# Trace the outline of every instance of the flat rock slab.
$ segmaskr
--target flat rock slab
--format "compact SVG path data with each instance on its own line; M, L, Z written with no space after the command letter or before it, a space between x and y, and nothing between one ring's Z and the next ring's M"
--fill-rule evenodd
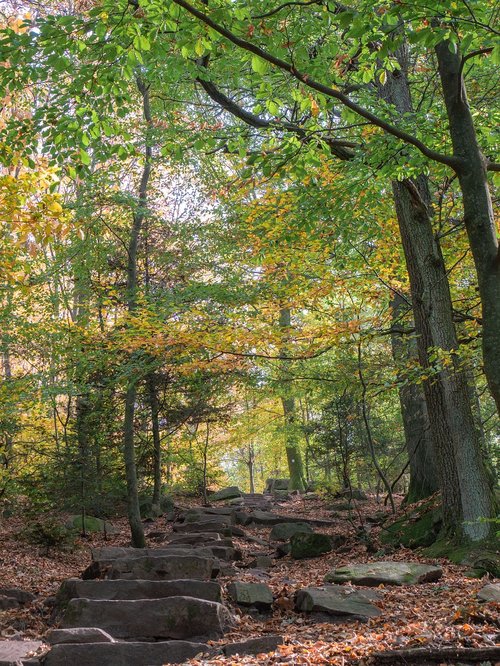
M442 569L439 567L410 562L388 561L382 561L373 563L351 565L334 569L325 576L325 581L337 583L351 582L358 585L370 586L385 585L409 585L437 581L442 575Z
M226 536L232 536L231 527L218 520L215 522L203 522L181 523L174 523L173 528L173 532L186 533L214 532Z
M51 645L62 644L104 643L112 643L116 641L111 635L101 629L94 627L76 627L78 628L55 629L49 631L44 641Z
M219 603L187 597L178 596L159 599L123 600L102 600L74 599L69 602L62 622L62 628L85 627L99 627L115 638L132 639L185 639L195 637L220 637L231 620L227 609Z
M270 534L270 540L281 541L287 541L295 534L299 532L305 532L309 533L313 532L311 526L305 522L283 522L275 525L273 527Z
M295 610L305 612L323 612L331 615L340 616L347 616L368 618L380 616L381 610L371 603L371 600L380 598L380 595L374 591L359 591L335 585L319 588L304 588L298 591L295 596Z
M262 636L264 637L255 638L240 642L229 644L223 647L223 651L226 656L233 656L237 654L244 655L256 655L275 651L279 645L283 644L283 636L275 635Z
M0 641L0 666L16 666L31 653L37 650L41 645L41 641Z
M233 545L231 539L222 539L221 535L216 532L203 532L199 533L175 534L168 534L165 540L166 541L171 544L192 545L203 546L207 543L213 544L212 543L221 541L228 542L223 545Z
M250 607L252 606L261 610L267 610L272 606L273 600L273 595L271 589L266 585L262 583L253 583L233 582L228 587L228 593L233 600L240 605Z
M108 573L108 579L149 580L167 580L188 579L211 580L214 568L214 560L206 557L173 555L160 557L145 557L129 559L123 558L116 560Z
M221 602L221 587L217 582L192 579L164 580L160 581L150 580L82 580L74 578L65 580L61 585L57 594L57 606L65 606L70 599L81 598L107 600L159 599L174 596L188 596L204 600Z
M485 585L477 594L478 599L485 602L491 602L500 603L500 583L493 583Z
M146 643L123 642L74 645L65 644L54 646L45 659L44 666L163 666L163 664L181 664L201 653L209 653L213 651L207 644L182 641L167 641L169 642Z

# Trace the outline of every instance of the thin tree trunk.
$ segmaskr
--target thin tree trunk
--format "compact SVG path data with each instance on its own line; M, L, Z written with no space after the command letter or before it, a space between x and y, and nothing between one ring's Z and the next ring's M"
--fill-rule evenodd
M305 490L305 485L302 458L296 427L296 413L295 402L289 380L282 381L282 392L281 399L283 410L285 426L285 443L288 466L290 477L289 490ZM289 330L291 325L291 314L289 308L280 308L279 325L282 330ZM283 350L285 354L287 350Z
M425 396L421 386L411 382L399 387L398 391L410 472L410 483L407 496L407 502L415 502L433 494L439 489L434 451ZM405 365L417 358L417 350L414 338L406 339L397 331L400 325L401 318L405 310L405 300L400 294L395 293L391 301L392 317L392 327L391 338L392 354L396 365Z
M142 97L144 118L146 122L145 155L145 160L139 189L138 208L134 215L128 249L127 274L127 310L132 314L137 308L137 261L138 243L147 203L147 191L151 170L152 151L149 138L149 129L152 120L150 111L149 92L148 88L142 80L138 78L137 85ZM128 516L131 532L133 546L139 548L145 547L144 531L141 519L137 485L137 474L134 441L134 420L137 389L137 377L133 376L129 379L126 392L123 434L123 444L127 491Z
M153 485L152 508L159 513L161 508L162 467L162 460L161 441L159 423L159 411L160 411L158 398L156 389L154 373L150 373L146 379L149 403L151 414L151 421L153 441Z
M454 156L461 159L462 165L457 172L462 194L465 226L476 270L482 307L482 343L484 370L490 390L500 415L500 258L498 236L487 178L486 161L479 146L462 74L462 59L458 51L451 53L448 40L436 45L436 51L441 84L447 112ZM483 510L487 510L487 504L483 503Z
M378 461L375 450L375 443L373 438L368 415L367 404L367 389L362 366L361 338L358 341L358 374L362 389L362 396L361 403L363 420L365 427L368 444L371 458L378 475L386 490L391 506L392 513L395 514L395 506L391 487ZM352 497L352 488L349 486L350 493Z

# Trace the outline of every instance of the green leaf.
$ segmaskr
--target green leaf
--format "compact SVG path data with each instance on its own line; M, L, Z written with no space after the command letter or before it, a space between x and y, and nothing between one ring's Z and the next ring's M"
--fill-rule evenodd
M87 166L91 165L91 159L88 153L82 148L80 148L80 158L83 164Z
M252 70L259 74L264 75L268 70L269 66L267 62L255 54L252 58L251 63Z

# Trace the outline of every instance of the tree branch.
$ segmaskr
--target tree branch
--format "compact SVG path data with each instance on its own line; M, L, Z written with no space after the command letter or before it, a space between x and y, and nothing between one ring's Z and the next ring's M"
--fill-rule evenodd
M299 71L290 63L269 53L255 44L237 36L229 30L220 25L204 13L193 6L185 0L173 0L175 4L183 8L193 16L231 42L240 48L256 55L281 70L286 72L310 88L339 101L345 106L384 131L406 143L414 146L423 154L431 160L444 164L457 171L462 165L462 160L454 156L445 155L428 147L421 141L407 132L398 128L356 103L343 93L320 82L316 81L306 74Z

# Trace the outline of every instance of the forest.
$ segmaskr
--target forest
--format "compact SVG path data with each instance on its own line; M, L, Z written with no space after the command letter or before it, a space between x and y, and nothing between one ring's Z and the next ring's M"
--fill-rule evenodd
M84 618L80 599L105 604L159 603L175 597L224 606L198 592L94 597L76 591L69 602L80 621L51 631L106 630L126 652L66 653L101 641L54 638L52 650L29 664L269 664L496 663L500 638L499 470L500 464L500 259L498 217L500 46L500 4L492 0L210 0L4 0L0 4L0 527L1 585L0 659L16 640L39 639L61 619L10 595L4 590L33 585L33 569L46 576L37 593L49 597L63 580L80 575L92 546L92 579L141 579L135 568L123 570L125 559L170 559L209 556L219 558L223 594L235 601L240 625L228 636L253 641L277 630L280 640L262 650L275 656L240 658L203 653L138 652L193 637L223 635L219 626L195 633L153 633L154 643L142 643L144 632L112 633L110 616ZM356 628L367 645L347 650L323 616L311 634L296 635L315 621L296 619L301 611L349 615L317 601L319 581L362 585L392 585L379 576L375 583L324 568L361 561L374 566L403 563L444 569L445 583L427 571L412 602L399 587L382 599L355 616L397 615L396 604L425 605L437 588L455 591L436 606L432 637L420 627L403 639L396 629ZM259 575L240 584L243 563L251 571L270 568L271 602L253 603L263 616L241 614L245 604L230 586L263 584ZM478 582L492 589L488 610L456 600L479 591ZM294 555L315 528L313 554ZM303 527L280 538L278 526L296 523ZM288 576L301 581L302 589L286 590ZM167 580L200 578L190 572Z

